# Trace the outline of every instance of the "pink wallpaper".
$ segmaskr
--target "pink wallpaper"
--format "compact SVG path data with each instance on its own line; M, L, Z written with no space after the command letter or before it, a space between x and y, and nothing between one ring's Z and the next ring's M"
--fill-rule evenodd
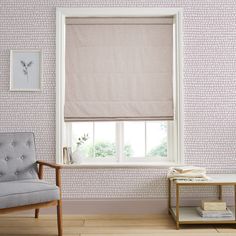
M0 5L0 132L11 131L34 131L36 136L37 152L38 159L53 161L55 156L55 69L56 7L182 7L184 12L184 118L184 150L186 163L208 167L209 172L231 173L236 172L236 23L236 2L232 0L225 1L221 0L210 1L194 0L165 1L157 0L95 0L34 0L30 1L20 0L1 0ZM89 199L118 198L166 198L167 194L166 177L166 168L148 168L92 168L83 169L63 170L63 198ZM43 50L43 67L42 92L9 92L9 63L10 49L36 49ZM51 181L53 177L53 172L46 172L47 178Z

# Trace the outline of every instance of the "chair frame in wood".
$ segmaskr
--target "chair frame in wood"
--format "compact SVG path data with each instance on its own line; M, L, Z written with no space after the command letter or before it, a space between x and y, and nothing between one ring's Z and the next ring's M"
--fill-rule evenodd
M48 202L46 202L35 204L28 205L15 207L0 209L0 214L5 214L14 212L19 211L26 210L35 209L35 218L38 218L39 216L39 209L42 208L53 206L57 206L57 220L58 232L58 236L62 236L63 235L62 218L62 208L61 189L61 173L60 173L62 166L57 164L49 163L42 161L36 161L39 167L38 170L38 175L39 179L43 179L43 172L44 166L46 166L55 169L56 177L56 184L59 188L60 194L60 198L61 199Z

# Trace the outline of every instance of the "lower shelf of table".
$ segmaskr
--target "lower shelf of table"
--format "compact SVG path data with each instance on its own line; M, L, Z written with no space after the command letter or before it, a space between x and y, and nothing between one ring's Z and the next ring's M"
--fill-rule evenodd
M229 207L233 214L233 216L231 217L212 218L204 218L200 216L196 210L196 207L180 207L179 210L179 223L186 224L207 224L212 223L210 224L218 223L223 224L230 223L234 223L236 224L235 218L234 209L233 207ZM176 216L176 208L174 207L173 206L170 210L171 213L175 220Z

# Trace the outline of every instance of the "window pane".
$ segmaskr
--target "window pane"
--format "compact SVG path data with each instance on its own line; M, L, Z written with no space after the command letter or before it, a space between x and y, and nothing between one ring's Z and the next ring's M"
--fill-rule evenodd
M88 157L91 153L89 155L89 146L90 148L93 144L93 122L76 122L72 123L72 150L75 151L77 144L80 141L77 139L81 138L80 139L85 136L88 135L88 139L85 141L80 142L80 145L81 151L83 158Z
M117 125L116 122L76 122L72 123L72 151L76 151L77 143L83 141L80 143L81 159L83 161L115 161L117 154L117 144L120 149L120 153L123 153L124 158L128 160L135 157L137 161L153 161L153 159L159 160L167 157L167 122L163 121L146 121L146 126L144 121L123 122L123 126L119 126L118 126L121 130L117 132L121 134L123 133L123 138L116 140L116 133ZM123 139L123 143L119 144L115 143L118 141L122 142ZM82 139L84 136L89 137L84 140Z
M147 151L147 156L150 157L156 157L163 158L167 157L167 122L153 121L155 122L149 121L151 122L146 122L146 133L147 141L146 139Z
M145 155L145 122L124 122L124 155L126 158L133 157L144 157Z
M116 155L116 123L114 122L95 122L95 127L94 125L95 130L94 132L95 136L94 143L94 147L95 157L97 158L110 157L108 158L115 157Z

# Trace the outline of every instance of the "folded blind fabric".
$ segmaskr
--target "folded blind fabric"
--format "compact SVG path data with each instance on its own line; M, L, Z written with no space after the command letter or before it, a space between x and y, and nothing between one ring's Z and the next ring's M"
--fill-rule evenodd
M173 27L173 18L107 18L67 18L66 23L66 65L65 102L64 113L65 121L98 120L169 120L173 119Z

